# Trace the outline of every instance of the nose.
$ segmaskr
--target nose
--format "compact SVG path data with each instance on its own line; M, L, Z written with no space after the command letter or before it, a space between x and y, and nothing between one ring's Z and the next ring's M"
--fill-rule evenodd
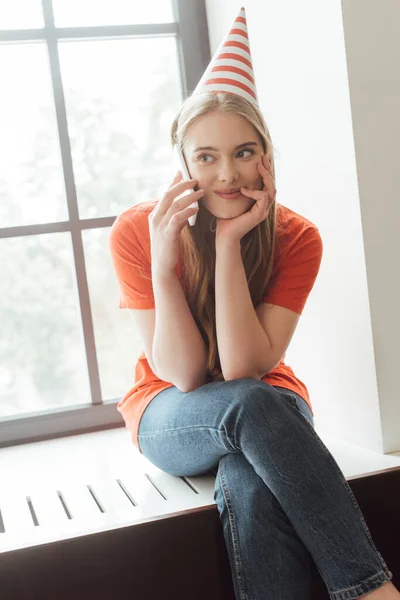
M235 163L231 159L227 158L228 159L221 159L220 162L218 177L221 182L226 182L230 183L236 181L238 178L238 174L237 169Z

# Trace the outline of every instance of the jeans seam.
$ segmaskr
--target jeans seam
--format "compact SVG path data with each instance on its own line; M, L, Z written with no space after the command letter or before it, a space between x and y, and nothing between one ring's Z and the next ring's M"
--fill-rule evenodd
M243 573L243 569L240 557L239 546L237 532L235 515L233 510L228 488L224 474L224 468L223 461L220 461L219 468L219 474L221 483L221 487L227 508L227 509L231 534L235 568L240 596L240 600L248 600L248 595L243 589L244 580Z
M350 596L349 597L349 592L354 592L357 594L356 599L361 595L363 595L373 591L378 588L370 588L368 584L372 582L373 583L377 580L382 579L382 575L386 578L389 577L389 579L383 579L382 586L385 581L390 581L393 575L388 569L384 569L374 575L364 580L360 583L356 585L333 592L329 591L329 595L331 600L352 600ZM367 588L363 587L367 584Z
M190 430L202 430L200 429L212 430L221 432L221 430L216 427L205 426L201 426L195 425L196 426L175 427L169 428L171 429L154 430L150 432L146 433L139 433L140 437L150 436L154 434L160 434L171 432Z
M390 573L388 566L380 553L376 547L369 530L363 515L358 505L353 492L350 486L336 462L334 458L324 445L313 427L310 427L314 436L324 453L328 458L344 485L351 499L353 507L361 522L365 533L372 549L380 560L383 571L384 572ZM375 575L377 577L381 572ZM338 592L329 592L333 594Z
M155 430L147 433L138 433L138 440L140 446L140 439L143 438L148 437L159 434L189 430L205 430L209 431L212 430L218 432L224 448L229 452L234 451L238 451L234 444L231 440L228 435L225 426L220 429L216 427L204 426L199 426L195 425L197 426L176 427L168 429L159 430Z

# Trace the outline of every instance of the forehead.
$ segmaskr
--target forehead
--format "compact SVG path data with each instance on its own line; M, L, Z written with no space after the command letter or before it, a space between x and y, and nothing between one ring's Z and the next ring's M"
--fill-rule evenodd
M185 145L189 151L198 146L213 146L221 149L225 149L233 148L246 141L254 141L260 143L259 135L251 123L245 118L241 116L222 113L220 112L215 112L204 115L189 127L186 138Z

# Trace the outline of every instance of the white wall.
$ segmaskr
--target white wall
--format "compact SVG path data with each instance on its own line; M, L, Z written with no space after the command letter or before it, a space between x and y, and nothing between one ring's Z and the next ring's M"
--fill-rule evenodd
M377 452L393 452L400 449L400 413L396 375L400 321L396 309L400 304L399 261L400 237L394 229L400 225L400 204L394 182L400 137L399 101L400 45L394 31L400 20L400 6L396 0L344 0L345 31L340 0L278 0L218 0L206 0L212 55L243 5L246 11L255 76L260 104L269 128L275 149L278 201L311 220L319 227L324 244L324 254L319 275L287 354L286 361L308 387L314 409L316 428Z
M399 349L400 331L400 198L399 192L400 136L400 3L396 0L346 0L343 5L343 13L346 35L346 47L358 175L362 212L363 228L375 351L381 417L385 446L390 451L400 448L400 397L398 381L400 353ZM360 14L362 14L362 27L360 27Z

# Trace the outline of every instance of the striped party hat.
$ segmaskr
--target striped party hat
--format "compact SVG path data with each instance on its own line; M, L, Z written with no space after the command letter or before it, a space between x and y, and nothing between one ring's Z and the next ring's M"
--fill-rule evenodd
M242 7L238 14L229 31L218 48L192 95L211 91L216 92L220 91L233 93L241 96L258 106L258 102L254 76L251 57L246 18L245 9Z

